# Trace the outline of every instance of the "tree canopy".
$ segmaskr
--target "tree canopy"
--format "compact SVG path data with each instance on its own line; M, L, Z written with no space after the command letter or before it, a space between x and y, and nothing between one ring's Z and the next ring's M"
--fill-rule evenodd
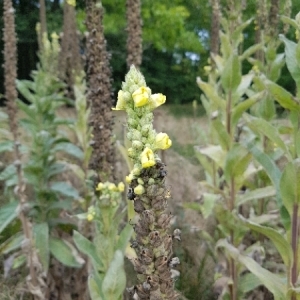
M141 69L152 88L163 92L168 96L168 102L177 103L186 103L199 98L199 90L195 82L196 76L204 76L203 70L209 56L209 36L211 17L211 9L209 1L197 0L143 0L142 5L143 33L143 60ZM18 40L18 56L19 78L28 78L31 70L35 68L37 61L37 39L35 29L36 24L39 20L39 0L14 0L14 6L16 10L16 24ZM113 69L114 87L120 86L121 81L126 71L126 31L125 0L103 0L102 4L105 10L104 27L109 50L112 54L111 64ZM55 31L58 33L62 31L63 10L63 1L57 0L46 0L48 33ZM77 0L77 19L78 29L84 38L85 0ZM245 12L245 18L255 17L255 0L247 2L247 8ZM249 27L244 43L246 46L254 43L254 24ZM294 16L300 9L299 1L294 1L292 11ZM284 84L288 84L288 77L285 72L282 80ZM3 48L2 31L0 46ZM3 69L0 74L3 79ZM0 91L4 91L2 85ZM1 24L4 24L1 17ZM227 1L223 1L225 6ZM1 4L1 14L3 9Z

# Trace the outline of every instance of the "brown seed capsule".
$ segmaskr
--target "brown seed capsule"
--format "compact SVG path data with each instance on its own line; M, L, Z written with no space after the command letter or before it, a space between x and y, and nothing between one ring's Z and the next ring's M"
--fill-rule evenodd
M142 214L142 220L141 220L145 226L149 227L150 230L153 230L154 229L154 225L155 217L153 211L149 210L144 210Z
M152 204L152 208L156 211L163 211L167 206L167 202L163 196L156 196L156 197L152 199L151 204Z
M154 231L150 232L149 236L150 244L154 247L158 247L162 244L162 240L160 236L159 231Z
M158 217L157 225L161 228L167 230L165 229L169 229L170 225L170 222L173 216L170 214L161 214L159 218Z
M143 286L141 285L137 285L136 288L136 292L139 297L139 299L144 300L146 300L150 299L150 294L149 290L145 290Z
M140 213L142 213L145 209L145 208L142 202L139 198L135 198L134 203L134 208L135 212Z
M147 265L152 263L153 261L153 255L152 251L146 248L143 248L140 254L140 258L143 263L147 264Z
M171 235L167 235L166 237L165 235L163 242L165 250L165 251L171 255L172 255L172 237Z
M158 271L160 273L164 271L164 270L169 268L167 266L168 262L168 258L167 256L163 256L158 258L157 258L155 262L155 267Z
M130 259L134 267L134 269L137 273L142 274L145 272L146 268L138 258L133 258L131 259Z

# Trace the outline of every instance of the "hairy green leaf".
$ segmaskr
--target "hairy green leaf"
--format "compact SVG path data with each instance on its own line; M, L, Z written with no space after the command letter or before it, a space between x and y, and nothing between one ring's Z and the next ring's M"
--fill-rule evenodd
M39 224L35 224L33 228L35 244L36 250L37 248L39 258L43 267L43 271L48 272L49 264L50 253L49 250L49 228L47 223L41 223Z
M16 201L14 202L8 203L2 206L1 205L0 214L0 234L18 215L18 213L17 208L19 203Z
M68 242L64 240L58 238L50 237L49 242L50 251L53 256L59 261L65 265L71 267L80 268L84 264L84 260L80 257L76 249Z

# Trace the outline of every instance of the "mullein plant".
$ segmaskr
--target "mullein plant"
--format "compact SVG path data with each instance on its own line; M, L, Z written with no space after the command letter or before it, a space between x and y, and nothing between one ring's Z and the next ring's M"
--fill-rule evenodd
M79 37L77 33L76 20L76 0L65 0L64 3L63 33L61 44L61 49L59 62L60 72L60 78L66 82L67 86L67 94L69 98L73 98L74 94L73 87L75 83L75 79L80 73L83 69L81 56L80 51Z
M88 32L87 45L87 61L88 95L88 100L91 110L91 116L89 124L92 128L93 137L92 144L93 150L90 162L90 168L94 170L98 176L98 181L114 181L115 176L114 171L115 155L112 128L114 122L111 110L113 104L111 74L111 69L109 65L110 55L107 50L102 22L103 16L103 9L101 1L95 0L86 0L86 24Z
M119 229L122 218L120 218L120 209L122 205L122 193L125 188L124 183L121 182L117 185L110 182L100 182L97 186L95 192L95 196L87 211L77 216L82 222L86 222L91 228L93 232L93 237L91 241L76 230L73 235L74 241L79 250L89 258L91 267L88 283L89 293L92 300L121 300L126 283L126 277L124 269L124 255L129 241L133 231L131 226L128 223L119 234Z
M126 0L126 7L127 29L126 27L127 33L127 66L129 69L131 65L135 65L136 68L139 68L142 62L142 31L141 8L141 0Z
M153 128L153 110L164 103L167 98L162 94L152 94L150 89L146 84L144 76L133 65L126 76L121 89L118 93L118 99L115 110L125 110L128 115L127 125L128 129L127 137L131 143L128 153L134 164L133 169L126 179L129 186L127 198L134 202L134 207L137 217L132 221L136 239L131 243L138 257L130 259L137 274L138 284L127 289L131 296L135 299L177 299L177 294L174 289L174 278L172 270L179 264L179 259L172 256L172 244L174 238L180 240L180 230L176 229L173 234L169 233L172 216L167 211L167 203L171 195L165 185L166 171L165 166L157 155L157 151L167 149L173 144L166 133L157 133Z
M13 202L7 207L1 209L1 220L5 221L1 225L1 232L18 215L21 222L24 235L22 251L25 258L29 273L27 277L27 284L30 292L36 300L41 299L45 299L47 288L44 278L43 270L34 245L32 224L28 216L28 201L25 192L25 180L23 170L18 129L17 116L17 107L16 103L18 94L16 89L17 63L17 54L14 11L11 0L6 0L3 2L4 6L4 69L5 72L4 77L5 97L7 101L7 110L9 118L9 126L12 137L12 149L14 160L12 174L16 173L14 184L14 196L18 201L18 208Z

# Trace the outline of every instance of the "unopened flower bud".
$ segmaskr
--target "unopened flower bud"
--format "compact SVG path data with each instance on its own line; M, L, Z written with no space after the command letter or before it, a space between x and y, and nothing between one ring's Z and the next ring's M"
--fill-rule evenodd
M132 147L137 150L138 150L142 149L144 145L143 144L143 143L137 140L134 140L132 143Z
M144 185L144 180L143 182L142 178L138 178L138 180L137 180L139 184Z
M171 148L172 143L171 139L169 137L166 133L161 133L163 132L156 134L155 144L156 148L164 150L169 148L170 146Z
M149 88L143 86L133 91L132 97L134 101L135 107L140 107L145 105L149 102L150 92L151 92ZM134 85L133 88L135 88Z
M140 184L134 188L134 193L137 195L142 195L145 191L144 187L142 187L144 186Z

